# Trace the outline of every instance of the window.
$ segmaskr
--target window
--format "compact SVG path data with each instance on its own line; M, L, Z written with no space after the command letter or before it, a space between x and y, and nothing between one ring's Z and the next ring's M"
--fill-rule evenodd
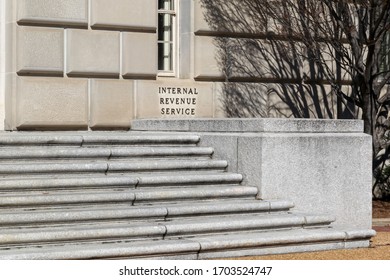
M175 0L159 0L158 3L158 69L161 74L173 75L175 71L175 59L174 55L175 51L175 34L176 32L175 27L176 23Z

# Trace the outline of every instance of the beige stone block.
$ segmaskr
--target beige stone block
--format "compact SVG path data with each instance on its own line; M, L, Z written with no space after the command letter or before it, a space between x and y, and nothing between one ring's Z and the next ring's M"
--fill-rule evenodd
M157 0L115 0L113 4L113 0L94 0L91 4L91 27L98 29L106 29L137 30L155 32L157 27Z
M100 80L91 80L90 109L90 127L94 129L110 129L119 128L126 129L130 128L130 123L133 118L134 97L133 92L133 81Z
M122 68L122 74L124 78L155 79L157 74L158 53L157 48L157 34L147 33L127 32L123 33Z
M17 11L18 19L18 23L23 24L48 25L53 26L88 26L88 0L18 0L18 6Z
M106 31L77 30L73 29L67 31L67 72L68 76L79 76L102 77L119 77L120 62L120 36L119 32Z
M251 3L251 1L232 0L226 1L208 1L194 0L194 30L195 34L222 35L230 36L235 33L248 36L249 34L264 35L266 20L260 14L252 12L256 4Z
M301 67L300 63L301 57L295 54L289 41L271 41L260 39L232 39L232 49L236 50L232 55L235 66L233 68L233 76L238 77L257 77L266 79L287 80L287 81L299 78L300 76ZM294 46L299 49L298 43Z
M303 118L313 118L328 119L337 118L337 99L335 94L329 85L312 85L306 84L302 85L296 84L267 84L267 91L263 94L268 96L267 105L270 109L271 116L278 118L290 117Z
M212 83L202 83L187 81L172 81L168 78L155 81L138 81L136 89L136 106L137 104L136 115L137 118L175 118L214 117L214 92Z
M17 77L16 73L8 73L4 75L4 100L5 104L4 119L4 129L7 130L14 130L16 127L16 92L16 85L17 85L16 81Z
M212 29L207 22L205 18L205 12L201 4L201 0L194 0L194 29L195 33L210 32L214 31Z
M16 60L17 54L16 56L17 28L17 24L15 23L7 23L6 25L5 23L3 42L2 41L4 50L2 50L4 55L1 58L0 64L3 64L5 74L6 73L11 73L16 72Z
M16 125L18 129L76 129L87 128L88 124L88 81L84 79L45 78L41 77L18 77L16 89Z
M320 59L321 65L326 65L326 71L332 75L333 75L335 79L340 79L343 83L352 81L351 72L351 65L346 61L342 63L343 59L336 61L337 56L333 48L333 47L326 45L328 44L323 44L321 51L321 57ZM311 60L305 59L303 66L303 71L305 72L306 76L312 78L313 76L313 70L317 73L317 77L323 78L326 75L322 74L318 75L320 69L315 61ZM351 47L344 43L343 48L343 53L351 53ZM337 73L341 73L339 77L337 77Z
M2 5L1 7L5 9L5 15L4 13L5 19L5 23L15 23L17 20L17 5L18 5L17 1L13 0L2 0L0 5Z
M24 27L20 26L17 30L17 72L20 74L33 74L62 75L63 71L64 41L63 29L32 27Z
M214 109L214 117L217 118L226 118L230 116L227 114L225 106L226 106L226 95L224 91L224 84L222 83L214 83L213 88L214 86L214 94L215 98L214 103L215 104Z
M216 45L213 37L203 36L195 36L195 52L194 57L195 66L194 75L195 79L203 80L224 79L224 74L223 74L221 66L218 61L219 51Z
M276 80L284 82L291 82L291 80L299 78L298 74L301 69L300 61L301 57L294 54L291 47L290 42L284 41L272 41L260 39L242 38L235 38L217 37L213 39L214 51L214 60L209 65L214 69L217 67L232 80L237 81L251 81L256 82L263 81ZM216 74L206 74L208 69L205 61L211 61L212 57L209 53L210 57L207 59L202 58L205 62L199 62L202 66L201 78L204 78L216 76ZM211 48L207 48L204 52L207 52L207 49L211 52ZM203 43L205 45L211 43Z

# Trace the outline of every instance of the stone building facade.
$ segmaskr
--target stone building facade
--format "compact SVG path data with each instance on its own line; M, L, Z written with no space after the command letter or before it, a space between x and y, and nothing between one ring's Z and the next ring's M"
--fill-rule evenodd
M0 128L7 130L42 129L47 130L68 130L129 129L132 120L142 118L208 117L303 117L338 118L342 110L329 86L323 85L318 88L305 89L309 85L295 85L307 65L299 65L300 69L294 69L289 59L269 58L265 59L260 51L252 58L246 54L249 40L263 40L261 33L253 30L247 34L235 34L236 30L218 30L207 21L205 11L200 0L0 0ZM245 67L225 65L230 59L242 62ZM237 92L243 95L244 105L234 98ZM230 72L230 83L226 89L226 72ZM233 48L221 51L221 44ZM264 53L274 46L265 44ZM275 59L282 69L273 68ZM244 45L244 51L237 49L236 45ZM231 57L225 58L227 52Z
M223 116L218 104L218 84L213 82L213 78L219 76L218 67L213 56L213 42L208 38L194 35L196 29L203 28L204 24L201 17L197 1L188 0L174 1L138 0L69 0L6 0L1 2L1 79L0 116L5 130L28 129L128 129L133 118L166 117L214 117ZM198 81L204 77L211 77L210 81Z

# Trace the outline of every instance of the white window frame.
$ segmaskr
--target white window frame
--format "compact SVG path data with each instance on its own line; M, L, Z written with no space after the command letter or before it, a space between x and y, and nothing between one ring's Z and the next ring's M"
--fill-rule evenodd
M163 10L158 9L158 17L162 14L168 14L173 15L172 18L172 41L165 41L166 44L168 42L172 44L172 69L170 70L158 69L158 75L160 77L176 77L177 75L178 69L177 65L178 59L178 26L179 18L178 20L179 2L181 1L173 0L174 9L172 10ZM164 41L162 41L158 40L157 42L158 46L164 43ZM160 61L160 57L158 55L158 68L159 68ZM159 32L159 30L158 29L157 32L157 36Z

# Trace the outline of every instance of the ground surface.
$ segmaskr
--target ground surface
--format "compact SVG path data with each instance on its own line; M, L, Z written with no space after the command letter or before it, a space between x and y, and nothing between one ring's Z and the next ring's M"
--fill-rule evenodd
M265 256L238 258L241 260L390 260L390 202L374 201L373 204L373 228L377 231L377 235L371 239L371 247L361 249L339 250L304 253Z
M373 218L390 218L390 201L373 201Z

